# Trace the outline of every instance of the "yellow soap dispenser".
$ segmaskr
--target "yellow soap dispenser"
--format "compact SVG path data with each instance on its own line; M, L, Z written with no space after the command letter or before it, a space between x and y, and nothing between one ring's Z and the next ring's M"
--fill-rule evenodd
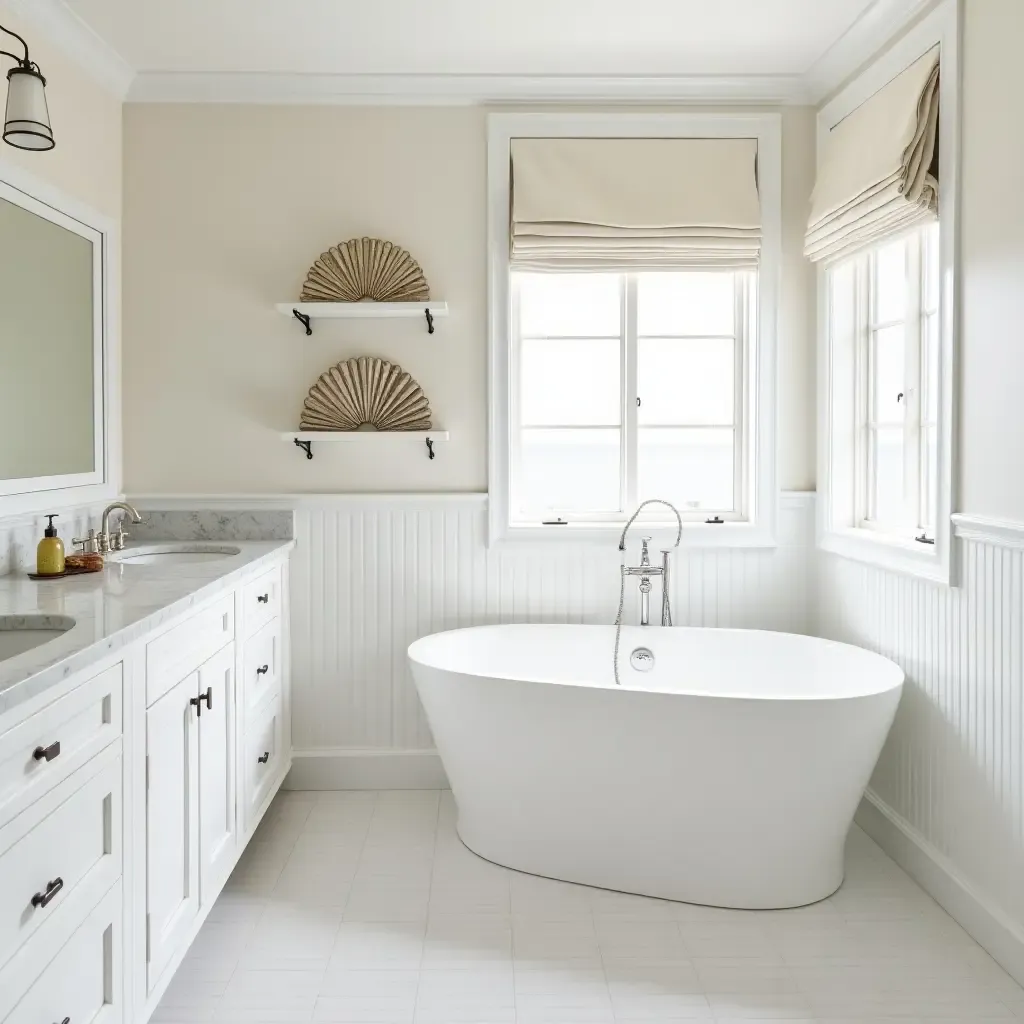
M44 532L44 537L39 543L37 549L37 575L59 575L65 573L65 552L63 543L57 533L52 521L58 514L48 514L49 523Z

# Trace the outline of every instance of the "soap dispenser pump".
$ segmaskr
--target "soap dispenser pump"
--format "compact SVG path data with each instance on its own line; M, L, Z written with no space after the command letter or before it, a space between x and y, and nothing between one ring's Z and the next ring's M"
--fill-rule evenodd
M65 551L63 543L59 537L52 521L58 514L50 514L46 516L49 521L44 533L44 537L39 543L37 549L37 575L59 575L65 573Z

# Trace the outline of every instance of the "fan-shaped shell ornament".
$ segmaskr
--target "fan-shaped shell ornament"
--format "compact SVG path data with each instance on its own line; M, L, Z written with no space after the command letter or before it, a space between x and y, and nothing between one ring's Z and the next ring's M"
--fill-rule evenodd
M429 300L429 287L421 268L408 251L385 240L363 237L342 242L323 253L309 270L299 301L352 302L363 301L394 302L417 302Z
M310 390L304 404L300 425L302 431L351 431L365 429L388 431L428 430L432 427L429 403L418 383L398 365L376 357L360 357L341 362L324 372Z

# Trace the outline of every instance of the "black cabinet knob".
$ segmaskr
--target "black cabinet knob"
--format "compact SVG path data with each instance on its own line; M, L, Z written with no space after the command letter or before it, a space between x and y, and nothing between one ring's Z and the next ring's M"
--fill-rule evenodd
M34 894L31 900L32 907L46 907L63 887L64 883L62 878L58 877L48 883L44 891Z
M33 758L38 761L43 760L50 762L61 754L61 746L59 741L55 741L47 747L37 746L33 752Z
M261 595L257 595L257 602L266 604L269 603L269 593Z
M269 665L265 664L256 668L256 675L258 676L266 674L269 672Z
M258 757L258 763L264 764L268 763L270 755L270 751L266 751L262 756Z

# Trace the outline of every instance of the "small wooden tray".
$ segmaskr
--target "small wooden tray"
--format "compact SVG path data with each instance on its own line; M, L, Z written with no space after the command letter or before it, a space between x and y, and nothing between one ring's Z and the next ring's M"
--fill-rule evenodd
M57 574L49 574L27 573L28 577L33 580L43 580L58 579L77 575L97 573L102 571L104 567L102 566L96 568L77 568L73 567Z

